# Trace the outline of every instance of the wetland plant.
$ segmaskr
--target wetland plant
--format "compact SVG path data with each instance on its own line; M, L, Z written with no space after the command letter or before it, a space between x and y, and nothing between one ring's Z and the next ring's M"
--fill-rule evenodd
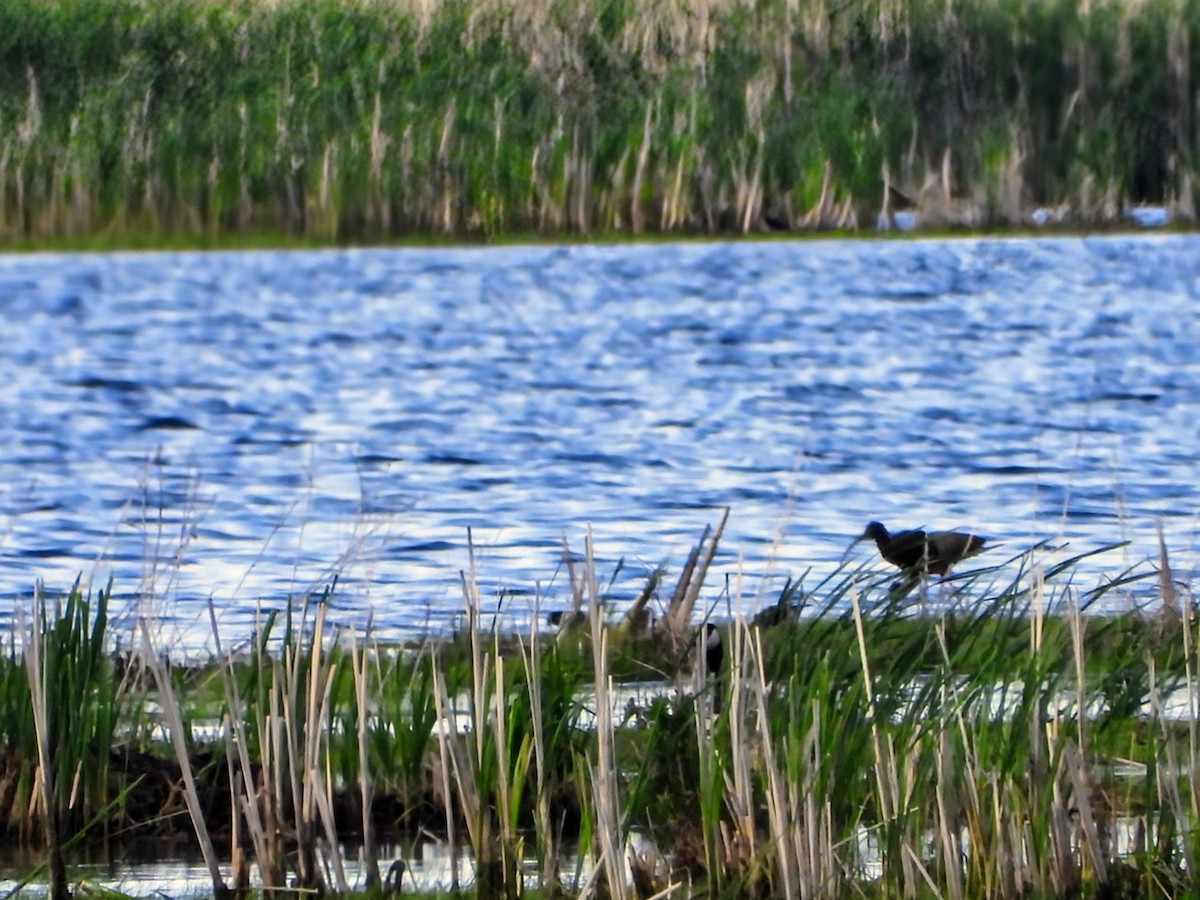
M1086 227L1124 221L1132 204L1166 205L1175 221L1195 220L1198 146L1193 93L1200 71L1189 50L1200 38L1200 9L1188 2L1000 3L984 0L817 4L744 0L632 3L615 0L458 0L377 2L286 0L273 3L7 0L0 9L0 233L6 241L208 242L259 237L327 242L449 235L488 238L516 234L696 233L891 227L902 213L931 228L1025 225L1037 219Z
M476 896L519 897L533 878L548 890L612 897L648 897L662 892L721 897L1184 897L1195 889L1200 756L1196 722L1196 625L1190 597L1170 576L1165 550L1156 567L1120 573L1089 592L1072 584L1075 559L1053 560L1043 546L898 601L884 571L845 567L813 587L790 583L765 626L741 613L754 605L737 578L723 590L733 616L719 627L725 652L718 678L700 679L686 671L708 631L692 625L685 655L650 624L639 634L608 610L590 538L573 583L586 627L539 633L501 634L484 608L472 567L463 575L463 634L410 647L380 646L369 636L330 626L329 592L297 601L295 609L264 617L247 653L226 652L214 625L216 658L185 680L143 629L138 657L170 747L149 748L177 758L184 800L218 895L245 886L253 873L265 889L349 890L339 844L353 833L371 857L379 834L420 827L472 852ZM22 803L6 802L8 827L62 846L122 801L122 772L102 764L122 740L122 723L146 715L131 678L116 678L105 628L106 591L90 603L76 589L59 609L38 605L0 667L1 730ZM1153 613L1088 614L1095 597L1146 584L1171 597ZM655 700L624 710L617 708L618 672L641 678L653 667L668 675ZM664 603L699 592L709 534ZM576 840L586 865L564 866L563 847ZM378 863L367 861L366 886L381 885ZM630 666L629 653L655 656L652 666ZM88 727L63 729L64 713ZM197 722L220 723L204 738ZM21 808L41 816L22 825Z

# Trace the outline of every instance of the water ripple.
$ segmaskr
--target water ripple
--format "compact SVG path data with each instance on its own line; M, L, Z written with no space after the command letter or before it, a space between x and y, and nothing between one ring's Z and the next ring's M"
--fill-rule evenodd
M1185 571L1195 544L1196 422L1200 419L1199 242L1193 237L1160 235L1046 240L852 241L300 252L35 255L0 258L0 317L9 333L0 367L0 595L26 597L38 577L60 590L82 575L157 613L186 640L205 629L210 596L231 628L339 576L339 606L395 636L451 619L461 605L460 572L468 567L468 527L484 594L519 619L540 589L546 604L570 595L560 556L564 536L578 547L590 522L601 567L619 607L658 563L680 566L691 544L726 504L734 509L717 568L763 578L829 571L869 517L899 524L965 525L1005 538L1010 550L1049 536L1078 549L1131 538L1135 544L1108 568L1153 555L1160 521Z

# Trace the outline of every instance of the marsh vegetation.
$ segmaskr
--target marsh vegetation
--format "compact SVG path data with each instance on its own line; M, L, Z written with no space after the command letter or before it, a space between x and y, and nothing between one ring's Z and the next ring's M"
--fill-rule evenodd
M0 7L0 238L27 243L63 238L118 243L206 242L274 235L315 242L394 239L398 237L741 232L769 229L871 229L898 210L915 211L920 225L939 228L1028 224L1036 207L1041 221L1084 227L1122 222L1130 204L1163 204L1178 223L1194 220L1198 147L1195 93L1200 74L1189 49L1200 41L1200 8L1193 2L938 0L815 2L728 0L283 0L267 2L9 0Z
M329 594L299 599L291 610L265 618L249 642L235 649L214 629L215 655L204 663L176 664L148 621L127 636L109 633L106 593L33 603L0 666L1 826L9 837L47 850L54 893L68 890L57 850L72 841L115 841L150 834L189 834L208 859L214 892L221 896L250 884L346 891L342 843L361 845L368 888L387 884L374 849L382 838L419 828L471 853L475 875L462 886L480 897L519 896L531 885L583 896L842 897L1182 897L1195 891L1196 826L1200 801L1196 630L1190 596L1172 574L1167 556L1086 590L1072 583L1077 562L1042 546L900 597L891 587L895 575L870 568L843 569L819 584L793 583L764 609L746 585L704 586L719 529L707 532L677 574L656 573L624 616L613 618L590 546L571 570L571 603L554 629L502 634L491 629L470 568L463 573L464 628L409 646L386 646L331 623ZM717 604L733 612L719 627L724 652L716 672L707 672L695 650L708 636L695 615ZM1090 603L1132 589L1156 594L1153 613L1089 616ZM661 686L650 701L624 708L613 699L621 683L648 680ZM583 879L561 850L569 842L594 862Z

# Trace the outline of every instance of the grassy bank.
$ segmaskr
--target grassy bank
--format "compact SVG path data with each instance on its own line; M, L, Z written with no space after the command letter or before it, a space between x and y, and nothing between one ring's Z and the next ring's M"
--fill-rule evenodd
M32 606L0 666L0 739L4 747L0 824L10 837L46 846L168 832L191 834L210 861L214 890L223 897L256 871L265 886L347 890L338 842L361 841L370 884L382 886L390 874L373 850L381 836L420 828L472 853L478 875L469 889L479 897L521 897L527 880L590 896L836 897L1186 897L1195 892L1200 756L1196 711L1197 630L1190 601L1160 559L1156 612L1089 617L1090 601L1133 584L1123 572L1089 592L1072 585L1074 565L1030 554L958 577L955 612L932 613L922 596L895 597L891 573L848 569L805 589L791 585L773 608L720 624L725 655L716 672L705 672L690 612L701 593L719 530L703 539L674 581L657 577L620 621L608 613L591 553L571 570L572 604L555 633L496 634L468 569L463 581L465 625L461 633L405 648L376 645L368 635L331 627L328 596L307 598L262 623L246 648L223 649L206 665L176 666L145 625L132 636L107 633L106 595ZM660 696L629 705L614 700L621 682L649 677L667 682ZM570 840L593 857L595 870L580 885L560 849ZM733 610L747 604L735 583L725 588ZM651 622L641 613L656 604L663 613Z
M1010 225L1025 222L1035 206L1069 225L1092 226L1119 221L1126 203L1169 204L1177 221L1194 219L1199 134L1195 111L1200 68L1189 49L1200 41L1200 4L1194 0L1037 0L862 0L809 2L732 0L281 0L261 3L232 0L8 0L0 6L0 239L20 246L51 238L119 243L223 241L237 235L285 234L305 241L384 240L405 236L754 231L767 228L874 228L879 215L912 208L927 227Z

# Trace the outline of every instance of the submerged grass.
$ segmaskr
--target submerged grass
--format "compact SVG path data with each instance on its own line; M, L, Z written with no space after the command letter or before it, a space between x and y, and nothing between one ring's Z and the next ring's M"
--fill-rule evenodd
M283 0L267 3L196 0L7 0L0 8L0 238L17 246L47 240L223 244L233 235L281 235L298 242L385 240L407 235L476 236L870 228L904 208L930 227L1028 224L1032 208L1042 207L1045 220L1087 227L1119 221L1129 204L1167 204L1177 222L1195 220L1199 137L1194 91L1199 82L1200 2L974 0L852 0L842 3L738 0Z
M1073 586L1074 561L1048 564L1039 549L899 602L885 577L871 569L843 569L809 591L791 585L755 622L739 614L721 625L725 660L713 674L680 647L672 609L652 626L615 621L605 608L589 539L584 565L572 575L582 613L554 634L503 635L486 626L472 570L462 578L466 623L462 638L397 649L330 625L328 593L262 623L247 655L224 653L184 680L144 629L139 651L119 672L107 652L105 592L89 601L76 589L60 610L36 604L22 645L11 644L0 666L0 733L5 743L3 826L13 836L48 848L83 834L99 840L121 828L162 829L161 815L140 821L124 803L125 768L100 763L128 755L129 723L156 718L171 738L139 744L142 777L172 770L220 896L244 886L253 872L266 888L348 889L338 843L352 837L369 855L381 834L421 828L472 851L461 881L479 897L523 897L528 883L587 896L836 897L1192 897L1200 806L1195 619L1189 594L1165 576L1157 590L1172 595L1151 614L1084 615L1093 596L1155 575L1122 573L1094 592ZM629 654L653 654L669 679L656 698L622 709L615 696ZM720 528L700 541L669 596L694 599ZM373 856L366 868L369 889L396 883L396 869L384 879ZM578 841L587 871L576 870L560 853L567 841ZM735 582L724 588L733 611L750 605ZM955 592L952 610L931 605L934 590ZM61 730L66 716L87 728ZM688 646L700 636L685 622Z

